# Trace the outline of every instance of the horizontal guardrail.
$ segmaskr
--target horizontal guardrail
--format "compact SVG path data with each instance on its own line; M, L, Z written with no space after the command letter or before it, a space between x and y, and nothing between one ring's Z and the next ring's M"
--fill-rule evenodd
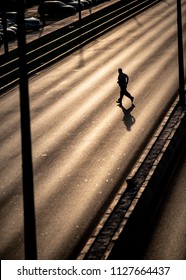
M27 54L26 53L28 75L30 76L50 65L60 59L66 56L99 36L109 30L122 23L136 14L141 12L160 1L161 0L143 0L127 1L122 0L82 19L81 22L77 21L71 24L26 44ZM19 80L19 60L18 49L10 51L8 54L0 56L0 70L1 84L0 93L4 92L17 84Z

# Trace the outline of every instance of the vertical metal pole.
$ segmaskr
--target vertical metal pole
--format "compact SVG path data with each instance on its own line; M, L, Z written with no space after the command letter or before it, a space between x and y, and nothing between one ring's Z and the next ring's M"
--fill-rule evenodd
M45 18L45 13L39 16L41 16L41 19L43 23L43 26L44 28L46 23ZM45 3L44 2L44 0L41 0L41 4Z
M79 23L81 23L81 0L78 0L79 14Z
M33 260L37 258L36 233L35 213L34 200L33 174L32 161L31 139L30 120L29 98L28 83L27 67L26 58L26 40L24 18L24 0L17 0L17 7L18 39L19 63L20 85L20 101L21 127L22 161L23 190L24 221L24 230L25 252L25 259Z
M181 0L177 0L177 21L178 39L178 58L179 76L179 98L180 104L181 106L185 106L185 98L184 81L184 69L183 46L182 29L182 15L181 4Z

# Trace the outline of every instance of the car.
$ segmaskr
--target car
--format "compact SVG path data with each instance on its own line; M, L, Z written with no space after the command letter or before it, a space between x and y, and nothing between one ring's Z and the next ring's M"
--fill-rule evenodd
M75 7L71 6L72 5L67 5L64 3L60 1L46 1L42 3L38 6L38 14L42 17L46 15L51 16L61 16L63 17L75 14L76 12L76 11Z
M7 12L6 13L6 17L8 21L9 19L12 23L16 24L17 20L17 12L13 11L9 11Z
M42 24L40 20L34 17L25 17L24 22L25 20L25 25L26 31L31 31L29 30L33 31L32 30L34 31L39 30L42 26Z
M16 24L10 20L8 19L6 19L7 27L8 28L14 30L16 33L17 35L17 29L18 31L17 25L18 24ZM0 18L0 24L2 24L2 20Z
M78 0L63 0L62 2L66 4L66 5L70 5L76 8L77 12L78 11L80 10L80 11L84 9L84 7L83 3L78 3Z
M42 27L42 23L41 22L38 18L34 17L27 16L25 13L25 17L24 19L26 31L33 31L38 30ZM7 12L6 15L8 20L15 24L17 24L17 12Z
M12 29L8 27L9 28L6 28L7 39L8 41L12 41L16 39L17 37L17 36L16 32ZM0 24L0 32L3 39L4 41L4 35L3 26L4 25Z
M3 34L4 33L0 32L0 46L4 43L3 38Z
M85 9L87 9L91 8L92 4L92 2L87 0L81 0L81 3L83 3Z

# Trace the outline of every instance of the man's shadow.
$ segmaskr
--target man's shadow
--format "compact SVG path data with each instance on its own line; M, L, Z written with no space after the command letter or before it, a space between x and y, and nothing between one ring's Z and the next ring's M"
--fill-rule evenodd
M136 107L135 106L133 103L130 108L126 109L124 107L122 104L117 105L121 108L124 114L123 121L128 131L132 130L131 129L131 126L135 123L135 119L131 114L132 110Z

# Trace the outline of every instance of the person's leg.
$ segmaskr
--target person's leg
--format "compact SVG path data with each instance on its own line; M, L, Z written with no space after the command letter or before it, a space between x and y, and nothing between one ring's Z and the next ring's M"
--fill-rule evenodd
M134 98L127 90L126 88L125 91L124 95L126 95L133 103Z
M123 95L123 89L124 88L120 87L120 96L118 100L115 102L119 103L122 103Z

